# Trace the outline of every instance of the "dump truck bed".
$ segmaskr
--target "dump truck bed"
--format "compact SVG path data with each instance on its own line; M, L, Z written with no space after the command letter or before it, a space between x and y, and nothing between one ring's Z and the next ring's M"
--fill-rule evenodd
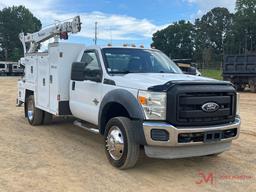
M256 54L253 54L249 55L229 55L225 56L224 60L223 69L223 76L235 75L236 76L256 76Z

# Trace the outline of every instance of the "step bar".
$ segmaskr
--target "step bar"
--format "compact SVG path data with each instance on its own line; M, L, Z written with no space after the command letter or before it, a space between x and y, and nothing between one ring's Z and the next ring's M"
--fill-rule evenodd
M82 122L78 120L75 120L73 123L74 125L84 129L90 132L95 134L99 134L99 129L91 127L91 124Z

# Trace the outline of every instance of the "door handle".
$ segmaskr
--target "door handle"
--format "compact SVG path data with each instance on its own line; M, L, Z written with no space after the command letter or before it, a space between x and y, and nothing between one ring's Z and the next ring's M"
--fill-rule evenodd
M53 76L51 74L50 76L50 81L51 85L53 81Z
M72 84L72 90L75 90L75 81L73 81Z

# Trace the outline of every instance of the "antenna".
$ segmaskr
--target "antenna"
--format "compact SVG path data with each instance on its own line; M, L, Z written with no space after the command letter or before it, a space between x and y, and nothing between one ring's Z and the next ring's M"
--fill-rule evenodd
M98 23L96 20L95 25L95 38L94 41L96 46L97 44L97 37L98 33L97 35L98 31L98 25L97 27Z
M112 34L112 30L111 25L109 29L110 29L110 42L112 45L112 38L113 40Z

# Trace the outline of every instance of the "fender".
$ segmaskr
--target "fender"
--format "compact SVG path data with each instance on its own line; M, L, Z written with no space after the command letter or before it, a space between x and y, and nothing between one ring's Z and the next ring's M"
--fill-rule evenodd
M130 118L132 119L132 123L135 125L133 127L134 131L134 135L136 139L139 144L145 144L145 138L143 128L143 121L145 118L144 113L141 106L136 99L133 94L126 90L122 89L116 89L111 91L104 96L100 106L98 119L100 131L101 134L104 134L104 131L105 127L102 122L104 122L104 117L105 115L103 109L110 103L117 103L121 105L125 108L128 113Z
M102 113L102 111L107 104L110 103L114 102L120 104L128 111L129 115L132 119L139 119L143 120L144 118L144 114L140 105L134 95L129 92L129 91L122 89L116 89L107 93L103 98L100 106L99 115L99 120L100 120Z

